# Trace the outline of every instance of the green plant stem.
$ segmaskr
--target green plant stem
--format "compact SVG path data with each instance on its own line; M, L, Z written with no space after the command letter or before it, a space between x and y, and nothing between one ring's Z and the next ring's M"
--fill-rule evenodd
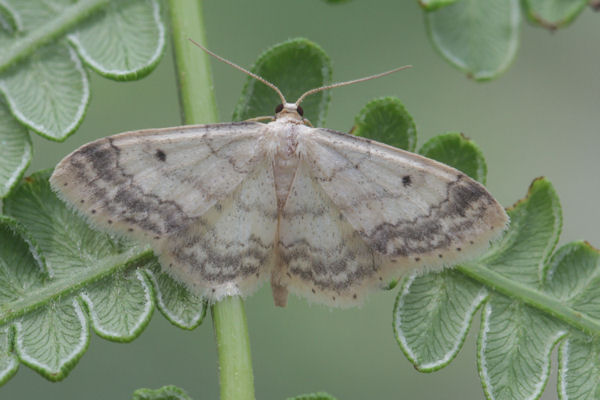
M495 291L506 295L547 313L595 337L600 336L600 323L594 319L573 309L556 298L529 286L521 284L513 279L508 278L490 269L478 264L474 264L457 265L457 269L474 280L484 284Z
M83 20L109 4L111 0L81 0L76 3L63 9L55 18L49 18L46 23L40 25L26 34L14 40L10 41L9 45L0 52L0 72L3 72L16 63L29 55L38 48L50 42L63 35L78 24Z
M217 349L219 357L221 400L254 400L254 388L249 339L243 301L239 296L225 298L211 307L213 321L217 343Z
M218 121L218 116L212 81L212 75L210 69L209 56L190 42L190 38L206 46L201 0L170 0L171 27L180 99L184 123L189 124L214 123Z
M191 38L206 46L201 0L170 0L169 3L174 52L184 123L189 124L216 122L218 118L213 88L208 55L196 47L187 39ZM211 307L219 361L220 392L222 400L254 400L254 386L248 332L243 302L239 296L225 298Z

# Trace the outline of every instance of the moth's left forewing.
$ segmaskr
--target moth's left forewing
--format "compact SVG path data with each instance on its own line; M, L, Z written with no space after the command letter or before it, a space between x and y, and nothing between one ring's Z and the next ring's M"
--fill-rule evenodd
M302 156L311 168L311 174L366 243L386 260L387 276L396 276L413 269L427 270L455 264L463 260L476 257L505 229L508 218L503 208L482 185L455 169L435 161L370 140L325 129L315 129L301 138Z
M186 226L202 215L221 199L225 198L236 188L264 157L263 135L264 125L259 123L237 123L188 126L127 132L97 140L80 147L62 160L55 169L50 181L59 196L97 226L103 229L144 240L154 241L170 235Z

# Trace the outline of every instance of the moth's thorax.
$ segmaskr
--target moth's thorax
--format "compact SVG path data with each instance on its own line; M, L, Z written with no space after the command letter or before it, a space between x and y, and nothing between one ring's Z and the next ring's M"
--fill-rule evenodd
M289 191L299 164L299 143L298 139L306 129L310 129L297 119L293 120L283 116L266 125L269 132L268 136L272 141L273 167L275 185L278 202L278 207L282 209L288 196Z

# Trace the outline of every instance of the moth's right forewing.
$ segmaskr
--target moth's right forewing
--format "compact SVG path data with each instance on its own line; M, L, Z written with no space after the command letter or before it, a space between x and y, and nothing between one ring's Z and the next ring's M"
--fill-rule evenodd
M218 201L233 192L245 178L266 155L263 137L264 124L252 122L187 126L129 132L97 140L76 150L59 163L50 180L53 187L61 197L100 227L144 239L155 239L176 232L207 211Z

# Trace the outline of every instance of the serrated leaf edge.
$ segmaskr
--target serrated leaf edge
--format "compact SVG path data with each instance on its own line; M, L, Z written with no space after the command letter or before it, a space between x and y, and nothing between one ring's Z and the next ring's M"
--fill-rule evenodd
M55 371L49 366L40 362L36 359L28 354L23 347L22 338L22 328L21 321L15 321L14 325L16 330L14 343L15 349L21 361L35 370L40 372L49 379L54 380L59 380L63 378L69 370L69 366L73 366L85 351L89 341L89 328L86 316L81 306L75 296L72 300L75 312L81 325L81 333L79 339L79 343L65 359L62 364L59 370Z
M560 344L558 354L558 362L557 391L560 399L570 399L566 391L567 385L566 381L566 377L568 373L569 349L570 341L573 340L569 337Z
M203 306L201 311L192 319L191 323L187 323L176 315L170 312L164 301L163 295L158 283L155 273L146 267L145 272L150 279L154 288L154 291L158 308L161 312L171 323L180 328L188 330L192 330L201 324L206 314L206 306Z
M479 146L462 132L448 131L433 137L425 142L418 151L418 154L428 157L426 154L436 143L436 141L448 138L456 137L462 141L470 145L476 155L476 160L479 161L477 165L477 178L470 177L485 185L487 180L487 164L483 153Z
M0 214L0 225L5 225L16 235L26 243L32 256L40 269L40 272L49 277L52 277L51 273L47 267L45 261L44 255L40 252L39 247L27 230L18 220L6 215Z
M576 18L590 2L588 1L582 1L579 7L566 17L555 22L551 22L545 19L535 12L532 9L529 1L526 0L522 2L526 14L531 22L536 24L541 27L545 28L551 31L555 31L556 30L567 26L576 19Z
M19 362L17 358L14 354L11 354L10 358L10 362L8 365L5 369L0 371L0 385L4 384L7 381L15 374L18 369L19 365Z
M407 357L415 366L420 372L429 372L437 370L449 364L457 355L463 344L475 313L486 300L488 296L488 291L483 285L479 292L471 304L471 306L465 314L467 318L463 320L460 330L460 340L455 341L454 345L438 362L426 364L420 364L416 356L411 349L402 333L400 319L395 317L394 320L394 330L397 341L401 344L401 348ZM420 275L414 272L406 280L397 298L394 310L394 317L397 313L397 311L403 304L403 298L410 293L410 288L415 278Z
M29 132L25 133L26 139L25 146L21 162L18 166L13 169L13 173L5 183L4 185L5 191L4 195L0 194L0 198L8 196L16 184L20 181L31 162L33 155L33 149L31 139Z
M380 104L387 105L392 104L399 107L407 118L410 123L413 133L412 135L407 135L408 141L408 145L406 149L402 149L411 152L415 152L417 141L417 128L413 117L407 110L400 98L393 96L384 96L372 99L357 113L354 119L354 125L351 130L350 133L360 136L355 133L354 132L361 123L364 123L365 115L370 111L377 108Z
M492 306L489 300L485 305L483 310L479 337L478 342L478 367L482 384L486 397L491 400L496 400L491 390L493 386L487 373L487 369L486 360L484 355L487 341L487 334L489 331L489 321L492 310ZM531 397L525 398L521 400L535 400L539 398L543 391L547 383L548 378L550 374L551 360L551 356L552 350L560 340L564 338L568 334L568 330L558 330L554 337L547 341L547 347L543 350L546 355L542 372L536 376L542 376L535 388L535 390Z
M16 355L12 352L14 333L12 326L8 325L4 327L0 327L0 330L4 328L9 336L8 342L10 347L8 348L10 361L5 369L0 370L0 385L2 385L6 382L15 374L18 369L19 365L19 361Z
M12 19L15 24L16 32L19 32L23 30L23 23L19 14L12 8L10 4L2 0L0 0L0 7L4 8L6 11L10 13Z
M82 121L90 99L90 92L88 76L82 62L77 53L70 44L64 44L68 48L70 58L73 62L76 69L80 74L83 91L81 101L71 124L66 127L60 132L53 132L45 127L30 120L26 117L14 103L10 96L6 95L6 88L0 78L0 89L3 93L10 110L14 117L22 123L37 133L45 138L53 141L62 142L68 138L75 131Z
M110 340L122 342L123 341L130 341L138 337L148 322L153 310L153 305L151 289L143 274L138 270L135 271L136 278L140 281L144 291L145 305L144 309L136 323L131 329L125 337L121 333L104 329L102 323L98 318L94 308L94 303L89 297L86 291L81 291L80 296L88 308L88 314L91 320L92 326L95 332L101 337Z
M67 35L67 39L72 43L79 55L84 60L85 64L99 74L106 77L116 79L140 78L151 72L152 68L160 59L165 47L165 39L166 33L164 24L162 22L159 3L155 0L151 1L154 9L153 16L159 31L159 40L154 53L149 60L147 64L136 70L117 70L105 69L101 64L97 63L94 59L86 50L76 35L72 33Z

